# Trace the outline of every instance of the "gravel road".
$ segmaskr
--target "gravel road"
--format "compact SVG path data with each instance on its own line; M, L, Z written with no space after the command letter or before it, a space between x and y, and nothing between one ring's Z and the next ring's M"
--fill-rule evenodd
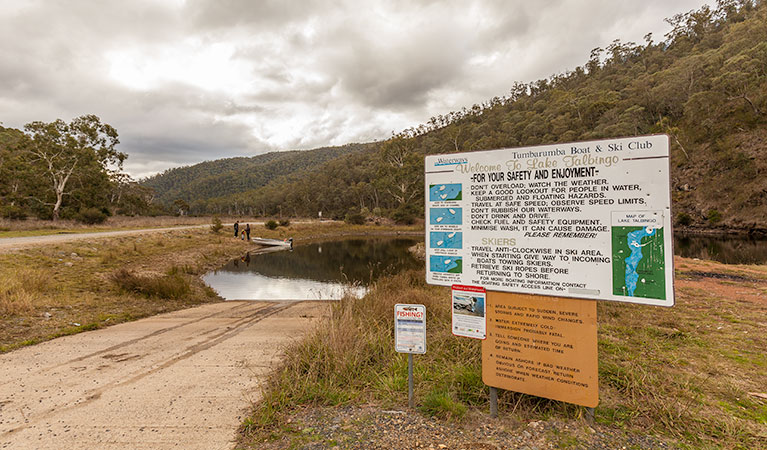
M248 408L259 396L259 384L280 357L286 344L302 335L326 310L328 304L312 302L291 303L230 301L202 306L66 337L0 355L0 448L71 449L227 449L233 446L237 428Z
M209 223L201 225L170 227L128 230L101 232L78 233L37 236L6 238L0 238L0 252L10 251L34 246L56 244L85 239L99 239L118 236L125 236L179 230L202 228L210 227ZM259 225L262 223L254 223L253 225ZM224 226L231 226L231 224L224 224Z

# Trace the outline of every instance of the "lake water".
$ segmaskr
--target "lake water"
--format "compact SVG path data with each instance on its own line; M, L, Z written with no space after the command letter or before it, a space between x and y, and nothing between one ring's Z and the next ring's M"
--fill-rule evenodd
M250 254L232 261L221 268L204 276L204 281L227 300L320 300L339 299L347 289L359 296L364 293L368 284L385 274L392 273L403 269L422 268L424 263L415 259L407 249L419 241L415 238L368 238L337 241L297 246L293 251L281 251L263 254ZM686 257L713 260L729 264L767 264L767 240L757 240L739 237L682 236L678 235L674 237L675 254Z
M227 300L322 300L339 299L347 289L359 295L364 293L368 284L385 274L392 273L405 269L422 268L424 263L414 258L408 249L420 240L412 238L364 238L295 246L292 251L280 251L261 254L250 254L234 260L217 270L203 276L203 280Z
M675 254L685 257L712 260L728 264L767 264L767 239L751 239L746 237L728 236L718 236L674 235L674 246Z

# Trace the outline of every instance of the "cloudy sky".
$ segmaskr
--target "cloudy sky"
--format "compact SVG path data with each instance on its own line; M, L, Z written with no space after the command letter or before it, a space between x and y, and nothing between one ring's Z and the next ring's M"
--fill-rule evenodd
M69 120L83 114L95 114L118 130L121 139L120 150L129 154L125 169L138 178L172 167L232 156L249 156L275 150L304 149L384 139L394 132L425 122L431 117L506 94L515 81L534 81L584 64L592 48L608 46L612 40L643 42L643 35L652 31L657 42L669 28L662 19L700 7L704 0L489 0L483 1L317 0L0 0L0 123L18 128L31 121Z

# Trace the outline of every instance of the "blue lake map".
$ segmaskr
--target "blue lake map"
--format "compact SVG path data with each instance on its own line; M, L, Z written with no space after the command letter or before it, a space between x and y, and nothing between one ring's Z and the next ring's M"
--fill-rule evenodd
M462 224L462 208L430 208L430 225L458 225Z
M462 184L458 183L454 183L452 184L444 184L430 185L429 190L429 201L455 201L462 200Z
M429 268L431 272L454 273L462 273L462 257L452 256L431 255Z
M462 232L457 232L430 232L430 247L433 249L439 248L452 249L458 249L462 248Z

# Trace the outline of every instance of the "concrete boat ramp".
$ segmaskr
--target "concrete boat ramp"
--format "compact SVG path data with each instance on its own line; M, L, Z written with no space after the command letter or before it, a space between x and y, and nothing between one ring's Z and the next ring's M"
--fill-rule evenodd
M250 407L260 397L260 387L269 371L278 363L286 345L310 329L329 307L329 303L307 302L285 302L227 301L156 316L99 330L61 338L0 355L0 449L19 449L228 449L233 447L238 427Z

